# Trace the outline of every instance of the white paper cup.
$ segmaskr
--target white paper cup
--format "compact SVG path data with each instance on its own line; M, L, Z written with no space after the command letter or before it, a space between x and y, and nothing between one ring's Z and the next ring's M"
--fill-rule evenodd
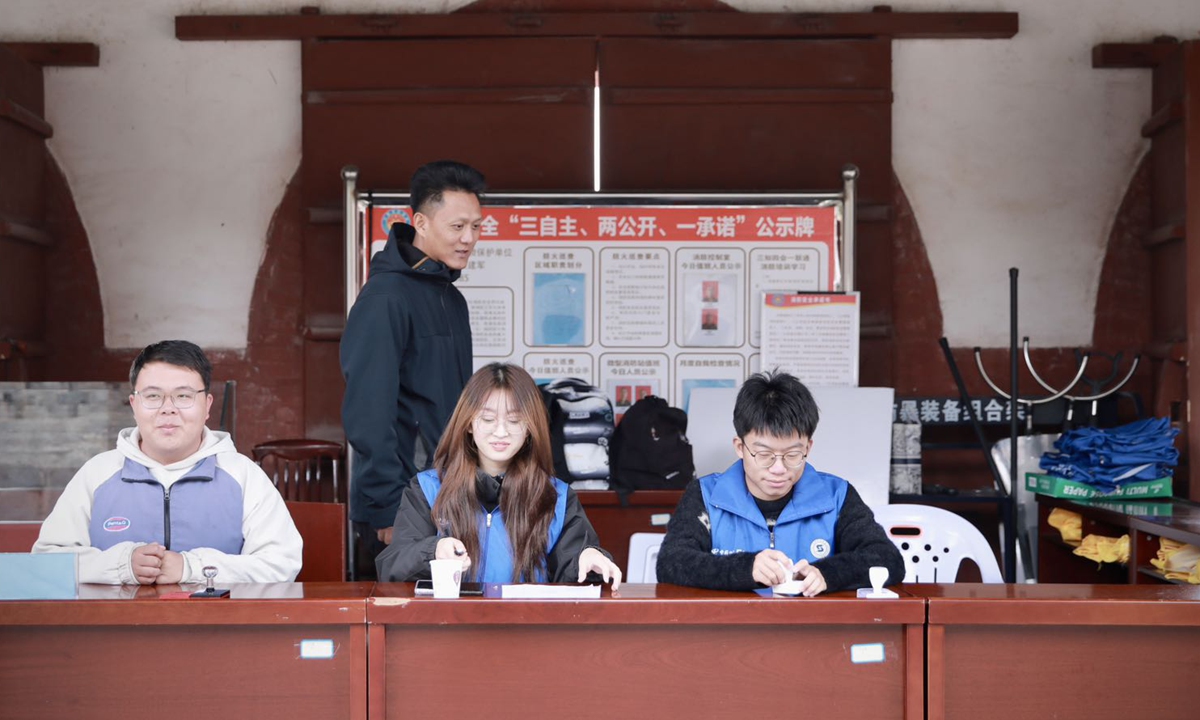
M430 562L433 585L433 598L459 598L460 590L462 574L462 561L458 559L435 559Z

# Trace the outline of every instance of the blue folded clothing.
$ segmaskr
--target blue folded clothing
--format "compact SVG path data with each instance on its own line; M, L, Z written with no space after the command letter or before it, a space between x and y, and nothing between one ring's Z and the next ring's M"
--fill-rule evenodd
M1167 418L1149 418L1111 429L1079 428L1063 434L1055 443L1056 450L1045 453L1040 460L1039 466L1050 474L1095 486L1099 489L1109 491L1127 483L1157 479L1171 475L1180 455L1173 442L1179 432Z

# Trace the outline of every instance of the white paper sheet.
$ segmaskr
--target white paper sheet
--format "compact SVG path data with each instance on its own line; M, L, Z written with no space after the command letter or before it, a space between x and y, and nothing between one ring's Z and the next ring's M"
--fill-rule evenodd
M600 595L600 585L554 585L532 584L506 584L501 587L501 597L505 599L598 599Z
M891 451L891 432L894 388L881 388L809 386L819 408L819 423L813 438L813 448L808 460L816 469L842 477L853 485L868 506L875 507L888 504Z
M739 387L696 387L691 392L687 409L688 421L687 437L692 446L695 469L697 477L726 470L738 458L732 444L735 433L732 416Z

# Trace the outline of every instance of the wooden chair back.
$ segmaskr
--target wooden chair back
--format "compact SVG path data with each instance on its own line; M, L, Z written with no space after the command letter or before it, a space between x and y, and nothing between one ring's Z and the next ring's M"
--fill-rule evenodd
M339 503L286 501L286 505L295 525L303 538L302 567L296 582L344 582L346 578L346 545L347 539L345 506Z
M285 500L309 502L347 503L347 490L344 469L344 448L341 443L309 439L286 439L263 443L254 447L252 453L254 459L271 479Z

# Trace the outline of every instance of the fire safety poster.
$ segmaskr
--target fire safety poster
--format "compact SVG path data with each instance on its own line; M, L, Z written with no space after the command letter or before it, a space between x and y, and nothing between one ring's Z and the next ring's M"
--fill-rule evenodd
M498 360L520 364L540 382L560 377L579 377L605 390L619 414L643 396L653 393L686 410L691 390L698 387L736 387L760 366L762 298L765 292L830 292L840 283L837 246L841 210L834 206L685 206L485 205L481 238L457 285L470 305L475 367ZM409 222L409 208L375 205L366 214L367 253L383 249L392 222Z

